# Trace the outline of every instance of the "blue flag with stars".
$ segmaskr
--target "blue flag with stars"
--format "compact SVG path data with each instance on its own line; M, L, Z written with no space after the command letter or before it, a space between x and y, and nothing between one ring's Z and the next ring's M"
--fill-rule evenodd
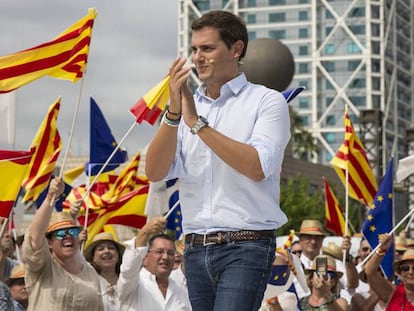
M379 235L390 232L393 228L393 160L392 156L388 164L386 172L381 182L377 193L375 197L373 206L369 208L367 218L362 227L362 232L365 237L373 249L379 244ZM388 250L381 262L381 268L388 279L394 275L393 266L392 264L394 259L394 244Z
M166 229L171 231L175 234L175 238L177 241L180 237L182 233L182 217L181 210L179 202L178 205L170 215L168 216L167 220ZM170 210L179 200L179 192L177 187L171 194L168 200L169 208ZM167 180L167 190L171 187L176 186L178 179Z

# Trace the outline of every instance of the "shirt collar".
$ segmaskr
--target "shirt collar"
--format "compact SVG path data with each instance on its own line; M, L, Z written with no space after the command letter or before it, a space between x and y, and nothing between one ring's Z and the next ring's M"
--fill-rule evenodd
M240 72L236 77L224 84L221 88L220 92L221 96L226 93L231 92L235 95L236 95L246 86L248 82L246 77L244 73ZM199 86L196 90L195 95L197 100L200 100L201 97L205 97L205 85L203 82L203 84Z

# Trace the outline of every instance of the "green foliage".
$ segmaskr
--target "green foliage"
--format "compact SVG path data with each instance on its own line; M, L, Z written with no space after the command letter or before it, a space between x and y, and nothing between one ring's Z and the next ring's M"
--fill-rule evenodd
M304 219L319 219L324 226L325 220L325 200L323 190L310 184L309 180L298 173L295 177L291 177L281 182L280 193L280 204L281 208L288 217L288 222L276 231L278 235L288 235L291 229L299 231L301 223ZM352 227L356 232L360 232L360 229L365 219L365 210L364 206L355 200L349 199L349 222L352 226L351 233L354 233ZM345 195L343 190L337 191L333 188L338 200L345 212ZM330 235L329 231L325 231Z

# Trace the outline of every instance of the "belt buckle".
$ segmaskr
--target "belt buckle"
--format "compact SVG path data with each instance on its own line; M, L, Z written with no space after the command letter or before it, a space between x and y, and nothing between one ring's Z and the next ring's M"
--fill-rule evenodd
M207 243L206 240L208 233L204 233L203 236L203 246L213 245L217 243L215 242L211 242Z

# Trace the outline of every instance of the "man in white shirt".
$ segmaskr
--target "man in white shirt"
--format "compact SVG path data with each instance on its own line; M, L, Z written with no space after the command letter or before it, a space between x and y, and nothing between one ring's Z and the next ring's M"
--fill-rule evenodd
M126 248L124 252L118 284L122 311L129 310L174 311L190 311L191 308L187 292L173 280L170 276L174 263L175 248L174 241L167 235L161 233L164 229L167 221L162 217L154 218L140 230L134 239L125 242Z

